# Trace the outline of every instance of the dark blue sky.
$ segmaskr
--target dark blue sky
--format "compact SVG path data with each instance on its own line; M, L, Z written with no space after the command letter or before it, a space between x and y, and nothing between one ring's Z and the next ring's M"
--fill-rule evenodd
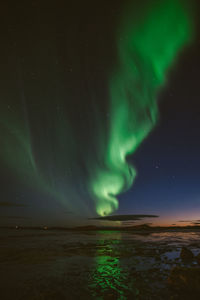
M183 53L176 68L172 72L169 79L168 85L163 91L160 97L160 119L157 126L143 143L135 154L131 159L137 168L138 172L138 176L132 189L122 196L121 207L122 211L128 213L130 207L138 212L142 211L146 213L157 213L166 220L173 216L173 223L182 216L186 219L193 219L198 216L200 209L200 186L199 182L200 178L200 107L199 103L200 95L199 85L200 75L200 59L199 55L200 49L199 36L198 33L192 46Z

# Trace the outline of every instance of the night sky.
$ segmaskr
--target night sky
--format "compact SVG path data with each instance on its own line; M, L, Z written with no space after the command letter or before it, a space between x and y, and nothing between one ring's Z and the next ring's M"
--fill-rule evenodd
M155 83L153 65L144 60L150 50L155 52L152 61L156 63L156 45L164 49L173 45L179 38L174 23L166 36L161 33L155 33L155 26L143 31L139 29L140 20L148 27L147 13L149 6L158 18L163 9L156 11L159 1L103 1L99 2L86 0L69 4L65 1L26 1L14 4L8 1L1 5L0 90L0 178L1 182L0 205L0 225L21 225L30 226L41 225L70 226L82 224L99 224L99 221L92 219L104 214L133 215L134 224L149 223L160 225L181 225L192 224L200 220L200 133L200 92L199 88L200 70L200 41L199 6L198 1L190 1L190 6L183 7L189 17L191 29L187 29L186 23L180 12L180 24L186 32L176 49L175 58L167 64L167 71L163 71L166 80L160 83L162 75ZM134 137L137 141L125 155L128 162L133 168L116 162L121 149L115 142L123 142L117 135L120 130L129 139L128 131L134 131ZM133 20L132 29L135 45L131 53L125 53L129 41L122 25L125 15L127 24ZM140 32L146 32L146 36L153 34L152 43L140 54ZM130 111L121 118L127 117L127 124L118 122L121 111L128 107ZM133 75L128 71L129 61L135 63L139 71ZM127 97L126 107L113 96L121 93ZM118 58L117 45L119 45L122 61ZM105 198L99 189L105 186ZM167 15L168 11L164 8L164 16L173 22ZM128 17L126 7L131 8ZM115 162L109 156L114 153ZM164 18L160 15L160 26ZM159 114L155 111L158 103ZM115 192L119 201L119 206L115 197ZM107 220L106 224L116 224ZM148 98L143 106L144 97ZM114 218L119 225L120 219ZM134 98L133 104L129 98Z

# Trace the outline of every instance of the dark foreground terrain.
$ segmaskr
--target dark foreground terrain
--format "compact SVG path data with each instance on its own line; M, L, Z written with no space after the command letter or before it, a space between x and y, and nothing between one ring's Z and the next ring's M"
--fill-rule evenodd
M182 299L200 299L200 256L200 231L164 232L136 234L131 232L110 231L72 232L44 230L22 230L0 229L0 299L4 300L11 299L19 300L92 299L171 299L175 300Z

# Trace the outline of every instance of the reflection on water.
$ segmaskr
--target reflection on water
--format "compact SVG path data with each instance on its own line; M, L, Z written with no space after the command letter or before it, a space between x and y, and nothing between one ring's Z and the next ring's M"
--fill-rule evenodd
M148 235L140 235L127 232L116 232L100 231L96 236L96 251L94 255L95 264L91 267L90 272L91 276L88 285L90 291L93 299L169 299L169 290L165 290L168 276L171 269L177 265L181 265L181 261L179 258L181 247L185 246L193 245L192 249L194 254L198 254L200 249L196 249L194 242L199 240L200 236L200 232L172 232L152 233ZM158 298L154 294L159 293Z
M95 267L92 273L92 282L88 284L92 290L92 296L99 299L116 299L126 299L127 294L131 294L133 296L138 294L138 290L134 286L134 280L129 278L128 274L120 262L120 255L116 256L116 250L121 241L121 233L115 234L115 239L111 240L105 244L105 232L103 232L99 235L98 248L95 255Z

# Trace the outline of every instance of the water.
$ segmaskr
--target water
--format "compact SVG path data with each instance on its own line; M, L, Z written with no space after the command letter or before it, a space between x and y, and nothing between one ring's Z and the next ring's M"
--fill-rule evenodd
M135 299L170 299L172 293L167 282L171 269L177 265L183 265L179 257L182 246L187 246L196 256L200 251L200 232L173 232L155 233L142 235L129 232L112 231L84 232L76 232L28 230L6 230L0 229L0 292L3 300L10 299L49 299ZM195 259L189 265L197 265Z

